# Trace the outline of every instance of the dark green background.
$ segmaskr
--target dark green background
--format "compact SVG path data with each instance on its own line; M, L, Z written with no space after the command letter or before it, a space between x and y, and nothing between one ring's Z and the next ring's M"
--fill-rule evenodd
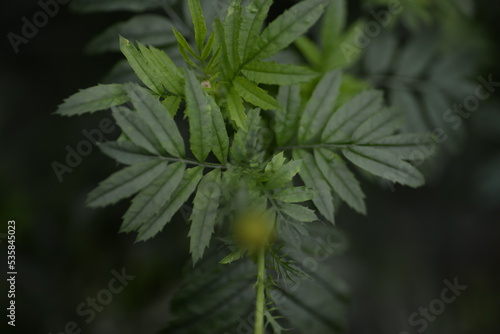
M39 9L35 1L3 1L0 15L2 42L0 52L0 233L7 233L6 220L15 219L17 223L17 325L13 333L60 333L68 321L74 320L81 325L84 333L106 334L153 333L165 323L169 316L168 301L180 281L181 268L188 259L187 226L180 214L159 236L146 243L134 244L134 236L118 234L120 218L129 204L123 203L95 211L84 206L85 195L101 180L117 169L117 165L94 148L93 153L59 183L51 166L54 161L64 162L67 144L74 148L84 137L81 130L95 130L106 113L67 118L51 115L62 100L79 89L97 84L119 55L92 57L84 54L83 47L90 38L112 23L130 17L127 13L80 15L72 14L65 8L26 45L22 45L19 54L15 55L6 38L7 32L20 30L22 17L31 15ZM409 329L408 316L441 295L445 278L452 281L455 277L469 288L433 322L424 333L500 333L500 269L500 131L499 90L465 124L469 136L461 145L460 152L439 165L439 171L424 188L415 190L398 187L393 193L367 181L362 184L368 199L368 217L363 217L343 208L337 219L338 225L350 238L350 249L335 261L335 269L348 283L353 291L349 314L349 334L396 334ZM112 271L123 268L136 278L88 326L75 312L76 306L107 286ZM500 2L484 0L478 2L477 25L483 28L493 46L487 58L498 59ZM477 74L500 80L500 66L491 61L493 67L483 66ZM2 273L1 309L5 310L5 279ZM288 1L278 1L273 10L279 13ZM355 17L359 8L357 2L352 2L350 16ZM1 255L1 272L6 273L6 256ZM111 140L117 136L117 132L106 136ZM5 253L5 239L0 248ZM6 321L2 311L2 327Z

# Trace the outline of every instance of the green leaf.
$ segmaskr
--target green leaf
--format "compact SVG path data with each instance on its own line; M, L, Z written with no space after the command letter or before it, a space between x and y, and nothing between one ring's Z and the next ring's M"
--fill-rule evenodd
M158 94L164 93L164 89L160 82L159 75L147 61L141 53L130 41L120 36L120 48L127 60L139 79L149 88Z
M211 147L214 154L220 162L224 164L227 162L227 158L229 149L229 137L227 133L226 126L221 111L219 107L211 96L208 96L209 103L211 115L213 137L213 141Z
M279 206L280 211L286 215L294 220L301 222L312 222L317 220L317 217L314 211L304 206L296 204L284 204Z
M162 5L156 0L72 0L70 6L71 10L81 13L101 12L120 11L142 12L148 10L158 8Z
M97 143L99 147L103 153L114 159L118 162L123 164L130 165L146 162L156 158L148 152L140 147L130 142L126 141L118 141L114 142Z
M240 52L240 58L246 63L253 48L259 37L260 32L269 11L272 1L273 0L253 0L244 10L241 26L240 37L240 44L239 48Z
M301 150L294 150L293 155L295 159L302 159L303 163L299 172L301 178L307 187L311 188L316 190L317 195L313 198L313 202L319 211L326 219L332 223L334 223L334 208L333 197L331 193L331 189L317 165L315 160L311 154Z
M240 259L242 257L243 257L246 251L243 249L237 249L222 259L219 263L222 264L229 264Z
M229 57L229 53L225 38L226 34L225 32L225 28L219 19L215 19L214 25L214 29L217 37L218 49L220 50L220 54L219 58L221 58L219 67L223 77L227 80L232 80L234 74L234 70L231 64Z
M179 50L184 59L190 66L195 67L197 67L196 66L193 61L189 58L189 55L185 52L187 51L188 52L197 59L199 59L199 57L196 53L191 47L188 42L184 37L178 30L173 27L172 28L172 29L177 40L178 44Z
M172 22L163 16L152 14L136 15L127 21L116 23L92 39L86 47L87 52L94 54L120 51L118 36L123 36L129 40L136 40L140 41L144 44L149 45L164 46L175 42L175 37L171 34L165 33L170 30Z
M322 135L322 140L325 142L333 142L349 138L354 130L373 113L381 109L382 102L382 91L365 91L358 95L348 102L343 105L330 117Z
M403 115L394 109L383 109L379 112L374 114L361 124L354 132L352 136L353 140L358 143L361 142L368 143L372 141L392 134L401 128L403 119Z
M304 202L312 199L316 196L316 192L313 189L305 187L293 187L281 190L272 195L272 198L288 203L295 203Z
M302 162L301 160L293 160L277 169L269 179L265 186L268 189L274 189L282 187L286 184L292 181L295 175L299 172Z
M205 92L202 90L201 85L192 71L186 70L186 84L185 88L186 102L186 113L189 119L191 151L198 160L204 162L211 150L214 136L212 126L208 126L212 124L211 109L208 98Z
M210 55L212 53L215 42L215 34L216 33L212 32L208 40L206 45L204 47L202 52L201 57L202 60L206 60ZM210 66L207 67L210 68Z
M329 4L323 17L321 31L321 42L323 49L323 53L328 54L334 52L343 30L345 27L347 19L347 5L346 0L329 0L330 4Z
M232 1L228 9L227 15L224 23L225 43L227 55L233 74L238 69L240 65L239 46L239 35L241 23L241 5L240 1Z
M266 174L270 173L272 174L278 171L283 166L286 161L286 159L284 155L284 151L274 155L271 160L266 166L265 168L265 172Z
M272 22L262 33L260 37L256 42L256 45L246 58L246 62L264 59L270 57L286 47L296 39L307 31L319 18L323 12L325 7L325 0L311 0L300 2L285 12Z
M203 167L196 167L186 170L186 171L179 185L172 193L170 197L171 199L160 208L157 215L154 216L141 226L138 231L137 241L144 241L154 236L163 229L164 226L171 220L173 216L189 198L196 188L202 176Z
M230 117L236 124L238 128L246 129L246 118L245 109L243 105L243 102L237 91L231 86L228 91L226 98L227 107L229 112Z
M170 165L152 182L145 188L133 199L130 207L123 217L123 222L119 232L130 232L136 230L145 222L158 213L159 209L169 200L171 199L172 191L174 189L179 185L185 170L185 164L178 162Z
M234 79L233 84L235 89L241 97L250 103L265 110L281 109L281 108L278 102L272 97L264 90L260 88L254 83L247 79L239 76Z
M163 51L155 48L151 46L147 48L139 42L138 44L143 56L151 67L152 70L155 75L155 79L167 90L176 95L183 95L183 81L181 73L171 58Z
M156 155L160 155L161 146L149 127L138 114L124 107L115 107L111 109L113 116L125 135L134 143L139 146Z
M342 149L344 156L357 166L375 175L385 179L415 188L424 185L424 177L414 166L402 160L397 156L392 153L380 148L365 147Z
M322 59L322 54L318 46L312 40L305 36L300 36L302 37L297 38L294 44L310 65L311 64L314 68L321 68L322 64L321 65Z
M166 169L167 163L162 159L157 159L129 166L114 174L100 183L98 187L88 194L87 205L91 207L101 207L115 203L120 200L131 196L147 186Z
M356 63L363 53L361 49L357 47L360 36L360 31L362 34L367 24L366 20L360 19L354 23L333 43L333 51L328 53L323 53L324 58L321 62L319 68L324 71L328 71L340 68L344 68Z
M139 114L149 127L166 152L176 157L181 157L185 156L184 142L175 122L170 114L166 111L161 102L151 95L149 91L133 83L125 84L125 86L131 101Z
M164 107L172 117L174 117L179 109L182 100L180 97L176 96L170 95L162 101L162 103Z
M436 153L435 142L430 134L425 133L421 134L417 133L411 134L400 134L387 137L372 141L370 145L374 147L384 148L382 149L393 154L402 160L416 161L420 161L429 157Z
M298 132L299 142L304 143L309 141L319 134L323 130L327 121L333 112L338 94L341 80L341 71L330 71L332 72L325 73L313 92L313 93L306 106L301 119Z
M274 130L276 134L276 140L278 145L283 145L293 139L297 132L300 118L301 105L300 86L296 85L297 86L281 86L279 90L277 99L282 108L281 110L277 110L275 115Z
M306 67L294 65L280 64L273 62L254 62L243 66L242 73L249 79L257 83L281 85L291 85L312 80L313 79L318 76L318 73L313 71Z
M189 7L193 24L194 25L195 37L196 44L199 52L202 52L207 33L207 29L203 12L201 7L200 0L188 0Z
M365 196L361 189L358 181L348 168L343 160L337 155L332 152L325 149L316 149L314 155L318 166L324 177L329 183L333 190L350 206L359 213L366 214L366 206L364 200Z
M219 169L215 169L204 176L199 184L197 192L193 202L193 211L190 218L191 224L189 233L190 241L190 252L193 258L193 264L202 258L206 247L208 247L215 226L221 193L221 173Z
M87 112L91 113L96 111L103 110L126 103L129 99L123 85L119 84L110 84L106 85L100 85L82 90L66 99L57 109L56 114L67 116L79 115Z

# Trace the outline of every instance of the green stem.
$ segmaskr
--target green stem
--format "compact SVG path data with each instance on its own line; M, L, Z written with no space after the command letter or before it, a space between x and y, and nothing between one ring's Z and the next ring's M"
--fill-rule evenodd
M263 247L259 250L257 262L258 268L256 288L257 288L256 295L255 322L254 329L254 334L264 334L264 318L265 296L265 248Z

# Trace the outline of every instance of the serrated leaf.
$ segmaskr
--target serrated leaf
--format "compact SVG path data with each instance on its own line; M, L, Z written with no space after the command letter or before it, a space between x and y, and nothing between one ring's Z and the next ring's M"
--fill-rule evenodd
M274 155L271 160L266 166L265 169L265 173L274 173L280 169L284 164L286 160L285 155L284 157L284 152L278 152L280 153Z
M243 105L243 102L237 91L231 86L228 91L226 98L227 107L229 112L230 117L236 124L238 128L246 129L246 118L245 109Z
M297 221L302 222L312 222L317 220L317 217L314 211L304 206L296 204L283 204L279 206L280 211L289 217Z
M215 226L221 193L221 173L218 168L205 175L200 182L196 195L193 202L193 211L190 218L191 222L190 230L188 235L190 238L190 252L195 263L202 258L206 247L208 247Z
M188 64L193 67L197 67L196 66L189 56L188 53L190 54L197 59L199 58L199 57L196 52L192 49L188 42L182 34L174 27L172 27L172 29L177 40L179 49L180 52L187 64Z
M201 7L200 0L188 0L189 7L193 24L194 25L195 39L198 50L201 54L207 33L207 29L203 12Z
M297 86L282 86L279 90L277 99L282 108L281 110L277 110L276 113L274 125L274 130L276 134L276 140L278 145L283 145L290 141L297 133L300 117L301 103L300 90L300 86L296 85Z
M162 5L158 1L154 0L85 0L72 0L70 6L71 10L81 13L102 12L119 11L144 12L142 11L158 8Z
M302 164L302 160L294 160L285 164L276 170L269 179L265 186L268 189L274 189L282 187L286 184L292 181L294 177L299 171Z
M329 183L333 190L350 206L359 213L366 214L366 206L364 200L365 196L361 189L358 181L348 168L343 160L337 155L332 152L325 149L317 149L314 153L316 162L324 177Z
M299 172L301 178L307 187L311 188L316 190L317 194L313 199L313 202L319 211L326 219L332 223L334 223L334 208L333 197L331 193L331 188L318 167L312 155L302 150L294 150L293 155L295 159L302 159L303 163Z
M138 15L133 17L128 21L116 23L92 39L86 47L87 52L94 54L109 52L115 52L120 50L118 36L122 36L130 40L138 40L147 45L164 46L175 42L175 37L171 34L165 33L170 30L172 22L163 16L152 14L147 14L143 15Z
M316 193L313 189L305 187L293 187L281 190L272 195L272 198L288 203L297 203L306 201L311 200L315 197Z
M139 146L156 155L160 155L161 146L157 139L151 131L151 130L148 126L138 114L124 107L112 108L112 114L120 128L121 128L124 134L134 143Z
M248 102L262 109L267 110L279 109L281 108L278 102L272 97L264 90L260 88L254 83L244 77L238 76L233 80L233 86L240 96Z
M182 100L180 97L176 96L170 95L162 101L162 103L164 107L171 116L174 117L179 109L180 104Z
M184 142L175 122L168 112L167 113L162 104L145 89L133 83L124 84L132 103L139 114L149 127L166 152L176 157L183 157L185 154Z
M239 46L239 35L241 23L241 3L238 1L232 1L228 9L226 18L224 21L225 44L226 46L227 56L233 73L238 69L240 65Z
M147 186L159 175L166 169L167 165L166 161L162 159L157 159L129 166L114 174L100 183L98 187L88 194L87 205L91 207L101 207L115 203L120 200L131 196Z
M218 49L220 50L219 59L220 57L220 65L219 65L222 75L226 80L230 80L233 78L234 74L229 57L229 53L228 48L225 37L226 33L225 32L225 28L219 19L215 19L214 28L218 45Z
M249 54L259 37L260 32L269 11L269 9L272 3L272 0L253 0L244 10L241 26L240 37L240 57L246 64Z
M415 188L424 185L424 177L416 168L409 163L400 159L392 153L379 148L367 147L356 147L341 150L346 158L359 167L375 175L385 179Z
M303 1L295 5L281 15L271 23L262 33L259 39L257 40L256 45L246 58L246 62L264 59L273 55L285 48L296 39L307 31L320 17L324 10L325 5L325 0L311 0L307 1Z
M354 130L373 113L377 111L381 108L382 100L382 92L378 91L364 91L340 107L330 118L322 134L322 140L325 142L333 142L349 138Z
M173 190L177 188L181 180L185 170L185 164L178 162L169 165L162 173L133 199L130 207L123 217L123 222L120 229L120 232L130 232L138 229L141 225L152 217L157 214L158 211L171 197Z
M318 76L318 73L313 71L306 67L286 64L280 64L273 62L253 62L243 66L242 73L249 79L257 83L280 85L291 85L312 80L313 79Z
M403 116L394 109L384 109L379 112L366 119L353 133L352 138L355 142L360 143L358 142L368 143L374 140L379 139L392 134L402 126Z
M82 90L66 99L57 109L56 114L67 116L79 115L87 112L91 113L96 111L103 110L126 103L129 99L123 85L119 84L109 84L105 85L100 85Z
M400 134L387 137L372 141L370 146L382 148L386 151L391 153L398 157L399 159L413 161L420 161L429 157L436 153L436 144L431 135L424 133L420 134L416 133L410 134Z
M178 187L172 192L171 199L161 207L157 214L141 226L138 231L137 241L144 241L154 236L163 229L164 226L171 220L173 216L189 198L196 188L202 176L203 167L194 167L186 171Z
M206 45L205 45L201 54L201 58L202 60L206 60L210 55L212 53L215 42L215 33L213 32L211 33ZM206 66L209 68L210 68L210 66Z
M139 42L138 44L142 54L145 59L152 68L152 71L155 75L155 79L167 90L176 95L183 95L183 81L180 70L177 67L171 58L163 51L151 46L147 48Z
M120 36L120 49L139 79L149 88L158 94L164 93L164 89L160 82L157 71L150 65L138 49L128 40Z
M201 85L193 72L189 70L185 72L187 76L185 89L186 103L186 113L189 119L190 135L191 150L196 158L200 161L204 162L211 150L214 135L212 126L206 126L212 124L211 109L206 93L202 90Z
M325 73L315 88L311 97L306 105L304 112L300 121L298 134L299 142L304 143L314 138L323 130L328 119L329 119L333 112L338 94L341 80L341 71L333 71Z
M114 142L97 143L99 147L103 153L114 159L118 162L123 164L130 165L146 162L156 158L156 157L140 147L130 142L126 141L118 141Z
M229 150L229 137L227 133L226 126L221 111L219 107L211 96L208 96L208 99L210 108L211 120L213 134L213 140L211 146L212 150L214 154L221 163L226 164Z

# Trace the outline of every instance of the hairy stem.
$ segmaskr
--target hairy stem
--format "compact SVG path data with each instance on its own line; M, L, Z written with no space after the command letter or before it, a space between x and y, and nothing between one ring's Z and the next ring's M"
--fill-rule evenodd
M265 248L262 246L259 250L257 262L258 268L256 287L256 300L255 317L254 334L264 334L264 318L265 296Z

